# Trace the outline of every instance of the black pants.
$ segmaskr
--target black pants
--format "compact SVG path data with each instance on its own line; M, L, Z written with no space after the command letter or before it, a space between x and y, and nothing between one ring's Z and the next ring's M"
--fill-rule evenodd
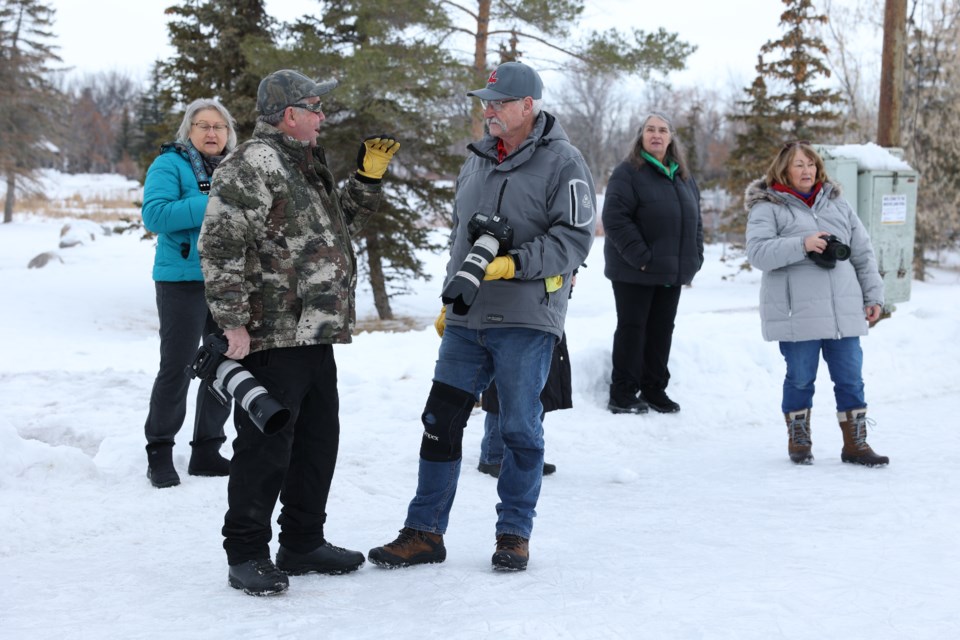
M235 409L234 420L237 429L228 485L228 509L222 531L229 564L234 565L253 559L268 558L272 514L279 496L282 507L278 522L280 526L279 543L296 553L307 553L324 543L325 508L337 459L339 440L339 400L337 388L337 369L331 344L265 350L250 355L240 362L269 392L291 411L290 423L275 435L267 436L260 432L242 409Z
M193 361L203 334L218 330L210 314L204 296L204 284L200 281L184 282L156 282L156 300L160 325L160 367L151 392L149 410L144 429L148 444L172 444L184 421L190 380L184 369ZM197 390L193 443L215 440L225 441L223 426L230 414L230 407L221 406L201 383Z
M675 319L681 291L680 287L646 286L614 281L613 286L617 315L617 326L614 336L612 355L611 400L624 405L641 390L665 390L670 377L668 365Z

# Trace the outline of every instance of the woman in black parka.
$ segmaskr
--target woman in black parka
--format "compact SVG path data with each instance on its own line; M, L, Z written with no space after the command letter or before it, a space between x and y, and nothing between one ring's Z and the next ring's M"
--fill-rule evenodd
M703 231L698 187L688 172L674 127L665 115L653 112L643 120L631 153L613 172L607 186L602 216L605 239L605 276L612 281L618 319L612 350L613 367L608 408L612 413L646 413L650 407L661 413L675 413L681 408L665 392L670 377L668 363L676 314L682 286L690 283L703 262Z

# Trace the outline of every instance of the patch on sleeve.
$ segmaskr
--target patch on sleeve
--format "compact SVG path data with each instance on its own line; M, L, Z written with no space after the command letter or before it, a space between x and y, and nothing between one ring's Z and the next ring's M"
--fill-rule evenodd
M568 182L570 210L569 215L569 222L572 227L584 227L593 224L595 213L595 196L586 181L579 179L573 179Z

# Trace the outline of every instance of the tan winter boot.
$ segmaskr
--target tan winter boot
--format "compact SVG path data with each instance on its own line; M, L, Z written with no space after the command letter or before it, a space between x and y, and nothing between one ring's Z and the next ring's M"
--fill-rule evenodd
M784 414L788 430L788 451L790 459L796 464L813 464L814 457L811 452L812 445L810 429L810 409L790 412Z
M889 457L877 455L867 443L867 425L866 408L842 412L838 412L837 414L844 441L841 457L842 461L847 463L860 464L866 466L881 466L889 463Z
M390 543L370 550L368 556L371 562L381 567L390 568L406 567L411 565L443 562L447 556L442 535L417 530L404 526L397 539Z

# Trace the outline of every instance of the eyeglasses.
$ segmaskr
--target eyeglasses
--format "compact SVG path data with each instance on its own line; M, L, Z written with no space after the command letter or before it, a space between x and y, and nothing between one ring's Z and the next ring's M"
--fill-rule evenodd
M510 98L512 99L492 100L487 100L481 99L480 102L482 109L492 108L496 112L501 112L505 104L522 100L524 98Z
M318 113L322 112L322 102L318 102L310 104L306 103L293 103L286 105L289 107L300 108L314 113Z
M194 122L192 126L196 127L200 130L205 134L209 132L211 129L217 134L221 134L225 133L228 129L228 125L220 123L212 125L206 122Z
M811 143L807 140L798 140L785 143L782 148L784 150L790 149L795 146L801 145L805 145L809 146Z

